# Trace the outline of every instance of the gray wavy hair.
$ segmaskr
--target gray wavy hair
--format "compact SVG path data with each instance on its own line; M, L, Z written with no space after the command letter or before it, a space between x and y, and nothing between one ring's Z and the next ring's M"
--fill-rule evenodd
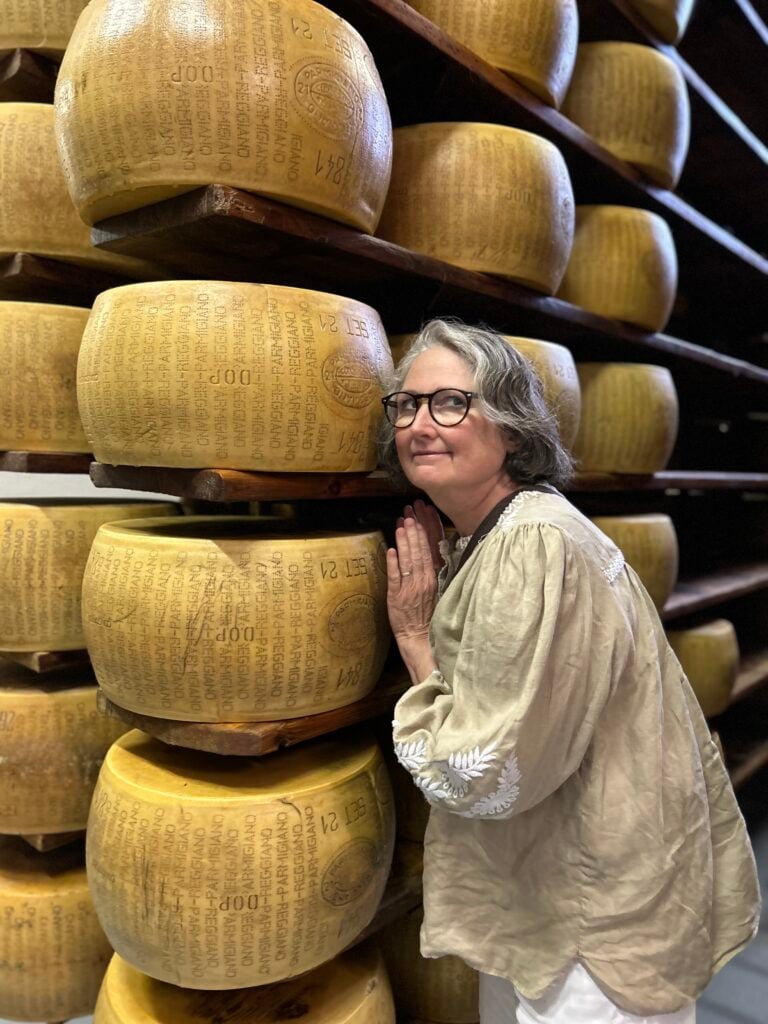
M485 417L498 426L504 438L515 445L515 450L508 453L504 466L511 479L520 484L548 483L559 488L566 486L573 474L573 459L562 443L556 418L545 401L541 382L533 366L498 333L488 328L468 326L457 320L433 319L422 328L395 369L393 376L387 383L388 393L400 390L411 366L419 355L432 347L443 347L453 351L462 358L472 371L479 397L476 401ZM396 453L395 429L385 418L380 433L381 462L392 477L401 482L405 479Z

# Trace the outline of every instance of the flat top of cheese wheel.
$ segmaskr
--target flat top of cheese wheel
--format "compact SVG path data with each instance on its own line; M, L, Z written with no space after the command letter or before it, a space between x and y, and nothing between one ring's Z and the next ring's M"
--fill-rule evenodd
M64 681L52 682L46 679L39 682L35 685L27 686L0 685L0 702L5 697L13 699L23 698L25 702L37 698L45 699L54 694L60 694L63 700L70 698L77 700L90 693L95 695L96 683L74 686Z
M366 733L335 739L323 739L260 758L229 758L169 746L135 729L117 740L107 752L103 770L145 799L149 792L177 803L181 795L186 803L196 801L228 804L243 801L254 805L282 800L334 786L363 772L377 755L378 749L372 737Z
M730 620L722 619L713 620L695 627L691 627L683 630L667 630L667 637L684 637L707 636L725 634L729 636L736 632L733 624Z
M649 210L635 207L631 207L613 204L577 204L575 210L577 218L584 213L601 213L601 214L652 220L657 222L668 228L667 221L659 215Z
M255 292L265 289L283 296L287 299L311 299L322 302L330 298L338 301L368 308L375 312L372 307L356 299L330 292L277 284L252 282L239 282L210 279L180 279L133 283L105 290L98 296L98 300L104 300L117 295L130 295L135 292L138 297L156 292L160 294L166 294L176 288L197 289L208 292L219 289L240 292L249 290Z
M153 511L161 508L166 509L177 506L176 502L150 502L134 499L122 500L118 502L108 499L90 499L86 501L74 498L16 498L0 502L0 513L21 509L29 511L42 510L50 511L59 510L73 511L78 509L85 511L92 509L99 512L123 509L127 506L138 507L145 506L149 514Z
M25 313L45 315L75 315L85 320L90 316L90 309L86 307L18 301L2 300L0 304L0 317L8 313Z
M545 148L549 148L559 153L558 148L553 143L539 135L519 128L487 122L461 121L446 121L444 122L427 122L395 128L394 135L410 132L437 132L447 135L453 130L459 129L466 130L481 130L500 135L505 135L509 137L510 141L514 138L524 138L531 140Z
M620 522L628 524L646 525L657 524L670 525L672 521L668 515L660 513L647 513L643 514L598 516L591 517L593 522L597 523L604 522L608 523L615 522Z
M177 519L151 518L110 522L101 529L100 534L132 535L137 533L151 535L157 539L200 540L275 541L282 540L308 543L347 538L377 538L381 535L376 531L308 531L299 524L276 517L255 518L251 517L210 515L212 516L191 516Z
M653 364L635 363L609 362L577 362L577 369L586 368L611 368L631 370L638 370L659 372L665 374L670 374L668 368Z
M3 835L0 839L0 896L6 897L16 894L45 897L53 890L81 888L85 893L87 887L84 846L82 840L72 843L58 849L42 853L35 850L20 838Z

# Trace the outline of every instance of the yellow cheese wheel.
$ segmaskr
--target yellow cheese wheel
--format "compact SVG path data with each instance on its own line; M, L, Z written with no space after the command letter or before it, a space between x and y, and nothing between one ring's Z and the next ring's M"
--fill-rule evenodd
M16 0L3 0L0 24L0 53L20 47L37 51L45 54L56 55L64 52L79 15L87 4L88 0Z
M127 730L124 725L99 713L96 706L96 686L89 670L63 672L42 678L27 670L6 664L0 666L0 833L21 835L66 833L85 829L92 793L103 757L111 743Z
M677 256L671 231L663 219L649 211L621 206L587 206L576 207L576 228L571 256L557 296L598 315L634 324L652 331L661 331L668 321L676 296L678 272Z
M61 66L56 89L57 135L72 199L85 220L91 223L214 182L254 191L327 216L370 233L375 229L387 190L391 166L392 130L385 95L371 54L363 39L346 21L311 0L210 0L204 6L168 0L145 4L92 0L77 26Z
M592 522L612 540L622 552L628 564L635 570L659 611L664 607L677 582L678 568L678 545L676 532L672 521L669 516L661 514L641 514L626 516L605 516L593 517Z
M740 655L738 640L733 624L725 619L719 619L694 628L667 632L668 641L677 656L706 716L713 716L725 711L728 706L739 669Z
M212 1024L272 1024L300 1019L303 1024L395 1024L394 1006L390 984L382 956L374 943L368 941L297 979L251 989L201 993L153 979L137 971L115 954L106 972L95 1011L94 1024L181 1024L188 1021Z
M391 359L380 317L369 305L330 294L280 286L201 281L178 281L125 286L104 292L97 299L83 337L78 368L78 401L85 432L98 460L113 464L206 467L305 472L373 470L376 465L376 437L381 414L382 378L391 372Z
M573 194L565 162L556 147L537 135L505 126L478 123L449 122L406 126L395 131L392 180L378 232L386 240L473 271L489 272L549 294L555 292L566 268L573 237L574 213Z
M321 712L346 705L369 693L380 674L389 644L386 604L385 540L380 533L307 533L244 517L194 517L109 524L100 530L94 542L83 584L83 618L88 649L100 685L111 701L136 712L178 720L207 721L276 720Z
M380 932L380 942L388 970L397 1008L401 1013L431 1024L477 1024L480 1018L478 1002L479 974L455 956L425 959L419 953L419 935L424 912L418 907Z
M472 0L408 0L409 4L460 42L525 85L546 103L556 107L560 105L569 83L576 57L578 38L578 13L576 0L486 0L482 4Z
M695 0L628 0L630 6L636 10L651 26L662 41L671 44L677 43L684 33L694 6Z
M0 502L0 651L47 651L80 649L85 646L81 617L81 592L83 575L92 543L100 526L113 520L172 514L176 506L164 503L130 502L19 502Z
M90 311L74 307L9 301L0 303L0 363L5 369L6 379L0 394L0 450L89 452L78 411L76 392L76 373L78 349Z
M112 952L99 924L89 893L81 842L47 853L38 853L20 839L0 837L0 1016L22 1021L64 1021L93 1011L102 978Z
M654 182L665 188L674 188L681 176L688 149L690 133L690 109L686 85L681 71L671 59L653 47L623 42L593 42L580 45L570 85L562 107L563 113L587 132L601 145L615 156L640 169Z
M349 944L372 919L385 886L392 855L394 824L391 790L379 748L366 734L317 741L261 759L229 758L172 748L134 731L117 741L106 755L92 804L87 837L87 859L91 890L100 920L115 949L129 964L157 979L188 988L215 990L249 987L294 977L329 960Z
M89 228L80 218L68 194L56 147L53 127L54 107L48 104L0 102L0 174L2 178L0 193L0 257L21 251L115 271L130 277L158 277L157 272L143 261L102 251L91 245Z
M664 469L670 457L676 440L678 424L678 400L672 377L667 368L641 364L601 363L581 363L577 365L582 397L581 419L573 451L579 471L636 474L656 473Z

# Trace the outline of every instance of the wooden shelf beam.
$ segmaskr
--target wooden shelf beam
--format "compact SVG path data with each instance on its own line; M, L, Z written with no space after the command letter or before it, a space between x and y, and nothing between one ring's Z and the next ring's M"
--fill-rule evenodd
M768 588L768 562L754 562L721 570L696 579L679 582L664 608L661 617L664 623L718 605L731 601Z
M36 256L28 253L0 253L0 300L41 302L90 307L98 294L106 289L133 282L126 278L101 270L52 258Z
M762 742L754 744L753 748L735 763L729 772L734 789L739 789L756 774L768 765L768 738Z
M39 852L47 852L84 839L86 834L85 830L62 833L25 835L20 837Z
M42 55L23 48L19 48L11 51L0 57L0 102L16 102L53 103L55 84L60 65Z
M73 453L15 451L0 451L0 472L39 473L78 474L88 474L93 457L87 454Z
M750 652L742 657L738 675L731 696L730 707L754 694L768 683L768 649L754 652Z
M90 660L87 650L26 652L17 652L0 649L0 662L9 661L39 674L46 674L64 669L90 667Z

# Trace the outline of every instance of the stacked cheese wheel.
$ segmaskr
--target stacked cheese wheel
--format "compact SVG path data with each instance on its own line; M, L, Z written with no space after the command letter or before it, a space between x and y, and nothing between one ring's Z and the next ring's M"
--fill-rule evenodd
M672 376L666 368L651 365L614 363L581 363L577 365L582 397L581 420L573 451L580 471L631 474L649 474L664 470L676 441L678 422L678 402Z
M0 394L0 450L68 452L89 452L78 411L76 392L76 371L79 346L89 313L87 309L55 305L9 301L0 303L0 362L6 369L7 379Z
M35 852L19 839L0 837L0 1017L23 1021L64 1021L93 1011L103 974L112 952L95 913L88 887L81 842L44 854Z
M576 55L578 36L578 14L576 0L486 0L481 5L472 0L408 0L409 4L469 48L525 85L544 101L556 107L560 105L570 80Z
M3 663L0 669L0 833L24 835L57 834L85 829L92 794L103 757L111 743L126 731L122 724L98 713L96 705L96 690L91 672L69 670L40 678L26 669Z
M630 5L640 13L663 41L670 44L677 43L685 31L696 0L629 0Z
M83 615L87 645L100 685L114 703L137 712L171 719L215 722L283 719L334 709L359 699L373 687L382 668L389 641L386 612L385 543L379 532L348 534L277 532L273 523L242 517L195 517L114 523L102 528L94 542L83 585Z
M678 572L678 547L676 531L669 516L661 514L642 514L627 516L599 516L592 519L596 526L614 541L631 567L636 571L658 610L662 610L675 586Z
M89 0L59 0L55 3L32 2L28 0L4 0L2 7L2 20L0 24L0 52L16 48L26 48L48 55L57 55L64 52L79 16Z
M690 133L690 110L686 86L682 73L673 61L653 47L621 42L593 42L580 45L572 78L563 106L563 113L586 131L615 156L641 169L651 180L665 188L674 188L680 178L688 149Z
M672 648L677 656L706 716L712 716L722 713L728 706L739 669L740 653L738 641L733 624L725 619L719 619L691 629L668 631L667 637Z
M395 1024L394 1005L389 981L382 956L374 944L366 943L343 954L297 979L261 988L204 993L183 989L147 976L136 970L115 954L105 975L94 1016L94 1024L177 1024L189 1020L227 1024L261 1024L298 1019L304 1024Z
M3 169L0 197L0 255L21 252L54 257L116 271L133 278L158 276L144 261L100 251L91 244L89 228L80 218L68 194L55 143L53 106L45 104L0 102L0 165Z
M381 379L391 371L391 357L379 315L368 305L330 294L289 287L204 281L176 281L127 286L102 293L97 299L82 341L78 370L78 400L85 432L98 460L113 464L207 467L303 472L372 470L376 464L376 433L381 414Z
M573 195L566 165L558 149L541 137L513 128L492 124L459 122L415 125L396 129L392 180L378 233L383 239L470 270L497 274L549 294L555 292L564 273L572 244L574 215Z
M251 190L325 215L371 233L377 224L388 185L391 162L391 121L379 76L365 42L347 22L311 0L271 0L268 10L261 4L227 0L206 4L203 17L196 6L169 0L137 5L133 0L92 0L78 23L60 69L56 90L57 136L71 196L82 217L90 223L214 182Z
M115 743L106 756L94 796L88 828L87 855L91 889L100 920L116 952L137 969L157 979L190 988L216 990L250 987L295 977L333 958L369 923L381 898L393 854L394 818L390 784L378 746L366 735L318 741L262 759L226 758L171 748L133 731Z
M78 649L85 646L81 617L81 594L83 574L92 543L100 527L111 520L173 514L175 506L164 503L131 502L65 503L39 501L35 503L19 501L0 503L0 649L19 652L49 651Z

